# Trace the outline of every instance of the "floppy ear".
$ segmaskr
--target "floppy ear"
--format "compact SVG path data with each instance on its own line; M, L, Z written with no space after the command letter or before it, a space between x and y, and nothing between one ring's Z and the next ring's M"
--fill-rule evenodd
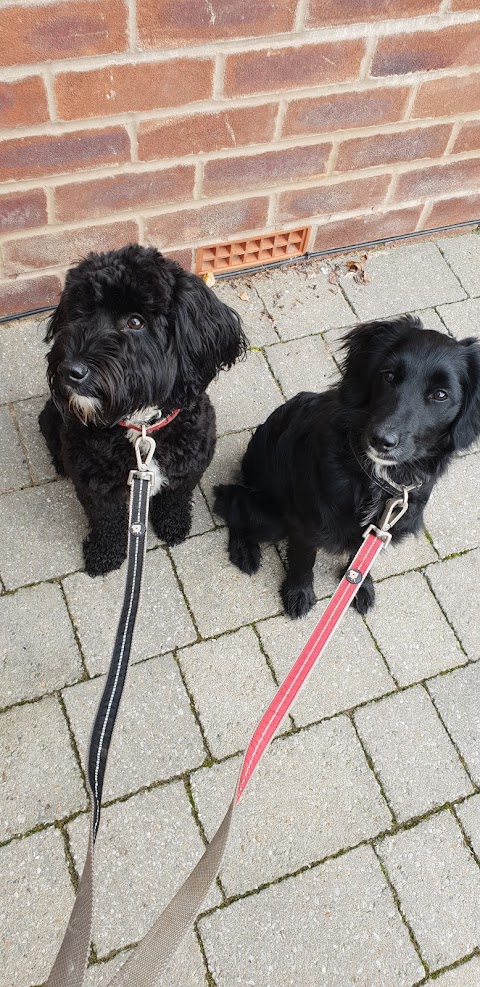
M65 298L65 294L63 291L58 305L49 320L45 337L44 338L44 342L51 342L58 331L67 325L67 308Z
M340 389L345 399L351 404L358 404L367 398L369 389L368 385L371 374L372 362L383 353L388 352L389 348L404 337L415 331L423 330L423 325L418 317L411 315L405 315L394 319L380 320L360 324L345 334L342 349L346 352L341 366L342 378Z
M460 341L459 345L466 348L467 366L467 372L464 384L464 398L462 407L453 425L451 433L454 449L465 449L480 436L480 346L475 336Z
M172 312L178 368L177 386L180 392L184 392L183 400L202 392L215 377L221 369L228 369L237 359L245 354L248 343L243 331L239 314L219 300L213 291L198 277L179 269L176 282L175 299Z

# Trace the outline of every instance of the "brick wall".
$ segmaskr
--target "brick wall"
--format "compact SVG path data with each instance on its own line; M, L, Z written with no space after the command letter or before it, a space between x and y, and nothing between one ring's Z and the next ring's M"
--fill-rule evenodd
M308 249L323 249L480 218L480 12L476 0L62 0L4 0L0 12L0 312L9 313L54 303L67 265L91 249L107 249L132 239L158 246L190 267L196 245L307 223L313 227Z

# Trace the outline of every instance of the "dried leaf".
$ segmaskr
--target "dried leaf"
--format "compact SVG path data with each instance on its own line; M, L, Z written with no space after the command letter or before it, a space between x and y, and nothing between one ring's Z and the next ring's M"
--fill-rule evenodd
M349 271L358 272L363 271L363 264L361 261L353 260L349 260L345 263Z
M215 277L212 271L209 272L203 275L203 280L208 287L213 287L215 283Z
M249 300L249 296L247 292L243 291L238 294L239 299L240 299L244 301L248 301Z
M337 285L338 281L338 279L337 272L334 270L330 270L327 277L328 282L333 285Z

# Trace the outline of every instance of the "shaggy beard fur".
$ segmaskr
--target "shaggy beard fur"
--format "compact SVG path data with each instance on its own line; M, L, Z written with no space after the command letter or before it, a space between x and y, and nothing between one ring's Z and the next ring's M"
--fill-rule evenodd
M242 479L238 484L216 487L216 510L229 526L229 555L232 562L249 575L257 570L261 560L260 543L288 539L288 567L281 594L285 609L292 619L306 614L316 602L313 586L313 568L318 547L334 554L354 555L360 544L364 525L379 519L385 501L404 486L413 486L407 512L392 530L393 543L420 529L425 505L438 478L445 472L456 450L465 449L480 435L480 347L473 337L458 342L438 332L424 330L420 320L408 315L396 320L359 325L346 336L342 379L325 394L301 393L276 410L253 436L242 463ZM365 613L374 603L374 586L368 575L354 601L358 612Z
M148 409L163 418L179 407L182 412L154 437L157 444L153 464L159 491L151 500L150 516L155 533L170 546L181 542L190 530L192 492L212 458L215 444L215 415L205 389L222 368L228 368L245 353L247 343L238 315L226 305L199 279L153 249L132 245L104 254L92 254L68 272L65 287L49 325L45 341L53 343L47 358L47 376L52 396L41 413L39 423L58 472L70 475L91 527L84 545L86 571L93 576L119 567L125 557L127 541L127 476L136 463L131 433L118 424L121 420L143 420Z

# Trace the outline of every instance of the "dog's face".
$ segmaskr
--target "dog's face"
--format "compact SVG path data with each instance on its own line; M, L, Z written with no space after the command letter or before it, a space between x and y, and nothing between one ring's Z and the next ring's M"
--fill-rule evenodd
M198 277L188 273L154 249L131 245L105 254L92 254L68 272L60 302L50 322L46 339L53 342L48 358L48 379L53 398L61 410L68 409L86 424L110 425L145 408L154 407L167 413L177 407L186 407L205 389L221 368L231 366L245 350L246 342L238 315L215 296Z
M424 330L420 321L410 315L390 322L371 323L358 327L347 335L345 346L347 351L341 388L346 402L354 405L359 413L360 428L357 440L363 453L379 468L402 464L419 465L439 453L467 447L480 433L480 347L474 338L458 342L439 332Z

